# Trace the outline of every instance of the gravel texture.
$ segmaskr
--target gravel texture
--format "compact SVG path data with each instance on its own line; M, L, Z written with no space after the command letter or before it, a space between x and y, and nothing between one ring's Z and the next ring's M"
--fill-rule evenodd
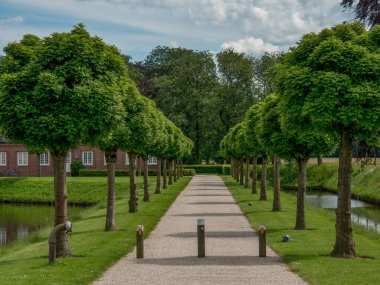
M267 258L258 257L258 238L223 182L219 176L196 176L179 196L159 223L148 239L144 241L145 259L136 259L136 251L132 252L120 260L112 267L98 280L93 284L235 284L293 284L308 284L297 275L291 271L271 249L267 247ZM197 258L197 218L205 218L206 244L206 258Z

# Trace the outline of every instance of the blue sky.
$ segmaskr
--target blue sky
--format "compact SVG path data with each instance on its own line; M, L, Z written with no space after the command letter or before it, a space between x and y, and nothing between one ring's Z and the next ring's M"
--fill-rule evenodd
M98 36L108 43L115 45L125 54L131 55L133 60L143 60L152 49L158 45L169 46L177 46L199 50L209 50L213 52L217 52L224 48L232 47L238 51L244 52L258 56L265 51L287 50L298 41L304 33L320 31L322 28L353 19L353 14L344 11L339 5L340 0L281 0L98 0L0 0L0 46L1 50L8 42L17 41L25 34L30 33L43 37L55 32L69 31L74 25L81 22L85 24L90 33Z

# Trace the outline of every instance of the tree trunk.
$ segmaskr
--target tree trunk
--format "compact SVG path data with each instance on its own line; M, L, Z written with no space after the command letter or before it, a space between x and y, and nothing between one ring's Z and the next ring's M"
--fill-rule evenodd
M245 182L245 189L248 189L249 187L249 162L250 162L249 158L246 158L246 167Z
M108 186L107 199L107 207L106 218L105 231L114 231L115 229L115 217L114 219L115 213L115 165L117 157L117 153L116 155L117 150L107 150L105 151L105 155L107 166L107 182Z
M54 176L55 205L55 219L54 226L67 222L67 199L66 176L66 171L65 167L66 159L66 152L60 151L55 152L51 152L53 162ZM69 249L67 236L66 231L62 231L61 233L57 235L56 244L56 257L67 257L71 255L70 249Z
M320 153L320 156L319 154L317 158L318 162L318 165L322 165L323 163L323 157Z
M335 257L353 258L356 257L355 245L353 240L351 218L351 184L352 162L352 137L349 131L346 127L342 127L341 136L339 162L338 187L338 203L336 211L336 240L334 248L331 255Z
M239 160L235 158L234 160L235 170L235 178L236 182L239 182Z
M172 171L173 171L172 173L173 177L173 181L176 182L177 180L177 160L173 160L172 165Z
M252 164L253 168L252 173L252 194L257 194L257 158L255 155L252 159Z
M281 211L280 189L280 166L281 162L279 157L276 154L273 158L274 162L274 191L273 206L272 211L276 212L277 211Z
M233 179L234 177L234 162L232 157L231 159L230 170L230 174Z
M307 183L306 171L307 163L309 158L307 157L302 158L304 159L297 159L298 174L297 195L297 200L296 221L295 230L305 230L306 228L305 202L306 198L306 181Z
M129 156L129 167L130 187L129 210L130 213L134 213L138 211L138 197L136 179L136 154L130 151Z
M180 176L180 160L177 160L177 180L179 180Z
M244 160L242 159L239 160L240 168L239 166L240 170L240 179L239 183L240 185L244 185Z
M167 159L164 159L163 162L163 189L167 189Z
M137 176L141 177L142 173L141 158L142 157L138 156L136 158L137 162L137 166L138 172L136 176Z
M262 163L261 180L261 185L260 196L259 200L264 201L268 200L267 199L267 195L266 191L267 185L266 181L267 171L267 158L268 157L264 156L262 158Z
M148 172L148 158L147 156L143 156L142 159L143 159L143 163L144 179L144 196L143 200L144 202L148 202L150 201L149 192Z
M154 193L155 194L161 194L161 170L162 160L158 158L157 159L157 170L156 185L156 189Z
M172 185L173 183L173 173L172 169L173 161L171 160L168 161L168 166L169 178L168 185Z

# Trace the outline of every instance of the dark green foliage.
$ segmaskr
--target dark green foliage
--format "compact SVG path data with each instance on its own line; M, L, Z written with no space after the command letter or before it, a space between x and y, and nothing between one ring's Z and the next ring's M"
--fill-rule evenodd
M195 169L187 168L185 169L183 169L183 175L186 176L195 176L196 174L196 173Z
M184 165L185 168L190 168L195 170L197 174L203 173L212 174L222 174L222 166L220 165Z
M145 62L147 66L147 74L155 74L154 83L158 90L156 98L157 105L171 121L184 131L187 136L194 141L194 150L191 160L199 162L202 157L211 157L212 153L215 149L216 142L212 137L219 134L215 124L218 120L213 111L216 103L216 99L214 90L217 82L215 66L211 53L207 52L201 52L179 48L157 47L150 53Z
M342 0L340 4L342 7L350 9L355 11L356 19L357 19L366 23L370 26L374 26L375 25L380 24L380 2L377 0L361 0L357 1L351 0Z
M83 169L83 165L82 161L75 159L76 160L72 160L71 164L70 168L71 166L71 176L75 177L80 175L79 174L80 170Z
M222 174L225 175L230 175L231 173L231 166L229 165L222 165Z
M254 59L246 54L237 52L232 49L226 49L228 50L223 50L216 55L220 83L218 88L219 104L218 109L221 122L225 133L232 127L243 120L247 108L256 102L257 98L254 80Z

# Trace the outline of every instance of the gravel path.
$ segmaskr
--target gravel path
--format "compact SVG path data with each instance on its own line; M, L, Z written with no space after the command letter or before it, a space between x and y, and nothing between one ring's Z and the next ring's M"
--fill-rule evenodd
M258 258L258 240L257 235L252 229L220 177L216 176L196 176L179 196L159 223L148 239L144 241L145 258L137 260L135 251L123 258L112 267L98 280L93 284L227 284L292 284L308 284L297 275L291 272L274 253L271 249L267 247L267 258ZM205 219L206 241L206 258L197 258L197 220L200 216Z

